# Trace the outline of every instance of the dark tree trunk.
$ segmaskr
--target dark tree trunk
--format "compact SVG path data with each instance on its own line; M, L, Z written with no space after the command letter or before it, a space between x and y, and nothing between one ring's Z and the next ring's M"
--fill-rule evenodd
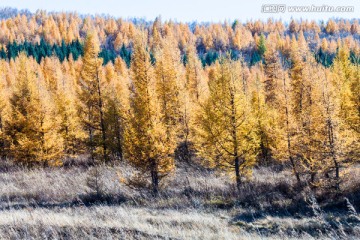
M287 91L286 87L285 78L283 78L283 84L285 96L286 105L285 106L286 121L287 141L287 149L289 157L289 160L292 166L292 169L299 185L301 183L301 180L298 171L297 171L295 162L292 156L292 153L291 148L292 150L291 142L290 129L289 124L290 126L289 119L289 111L288 106Z
M105 162L106 161L108 160L107 152L106 137L106 132L104 119L103 106L102 96L101 92L100 79L98 75L98 70L97 73L97 84L98 96L99 100L98 100L100 119L100 124L102 136L103 157L103 158Z
M240 168L240 163L239 158L237 155L235 158L235 168L236 182L236 186L238 191L240 191L241 183Z
M152 190L154 195L157 196L159 191L159 177L157 163L155 159L152 159L150 160L151 164L151 172L152 186Z
M117 119L115 123L115 129L117 136L116 135L117 141L117 148L118 156L120 159L120 161L123 161L123 153L122 142L122 138L121 123L119 119Z
M340 190L340 166L338 162L335 146L334 132L333 125L331 119L328 119L328 134L330 146L330 150L332 158L334 164L335 172L335 186L336 190Z

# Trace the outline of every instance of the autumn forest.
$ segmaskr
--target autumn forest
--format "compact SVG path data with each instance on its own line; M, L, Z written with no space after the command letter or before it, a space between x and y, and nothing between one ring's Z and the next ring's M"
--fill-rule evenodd
M358 20L330 19L326 22L292 20L288 22L274 20L262 21L207 23L187 23L165 20L119 19L106 16L84 16L73 13L21 12L8 16L3 9L0 24L0 156L7 165L29 171L66 171L70 169L91 168L90 177L95 180L95 193L100 194L98 183L99 169L125 166L133 172L116 173L118 183L140 192L145 190L152 202L167 195L175 181L193 182L186 172L194 166L208 173L206 179L224 177L229 190L219 195L241 206L244 191L255 184L254 176L265 169L269 175L289 174L285 177L293 192L304 192L319 199L343 200L355 203L354 211L359 208L359 188L349 185L353 179L359 180L358 170L360 155L360 26ZM260 197L267 190L254 187ZM187 195L196 196L193 189ZM181 175L175 175L179 171L186 171Z

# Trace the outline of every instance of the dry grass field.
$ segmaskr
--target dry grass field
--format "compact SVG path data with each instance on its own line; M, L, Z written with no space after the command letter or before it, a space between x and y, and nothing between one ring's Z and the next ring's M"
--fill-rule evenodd
M288 170L261 168L255 169L252 181L245 184L238 196L234 192L233 181L227 176L194 166L182 165L164 180L159 197L154 198L147 189L145 180L142 184L131 184L131 179L137 174L132 168L124 164L112 166L87 167L79 165L61 168L26 169L14 166L8 162L2 161L0 177L0 239L265 239L356 239L360 237L359 198L359 185L360 167L354 167L345 183L347 191L336 197L337 201L328 201L326 197L329 193L312 191L305 187L294 186L293 177Z

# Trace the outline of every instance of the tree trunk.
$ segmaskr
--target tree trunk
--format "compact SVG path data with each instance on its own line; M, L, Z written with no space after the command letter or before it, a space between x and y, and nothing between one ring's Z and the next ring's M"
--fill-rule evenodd
M104 119L103 106L102 96L101 92L100 79L98 75L98 69L96 73L97 75L97 84L98 96L99 100L98 102L99 106L100 120L100 124L102 136L102 140L103 154L104 161L106 161L108 160L107 153L106 136L106 132Z
M123 161L123 152L121 138L120 133L118 133L117 140L117 149L120 160L121 161Z
M93 135L93 128L89 123L88 125L89 141L88 145L89 145L90 152L90 156L92 164L95 164L94 148ZM88 122L91 123L92 123L91 108L91 106L88 106Z
M238 147L237 130L236 128L237 124L236 113L235 98L234 94L231 89L230 92L230 97L231 113L231 117L232 133L231 131L232 136L233 146L234 162L236 181L236 186L239 193L240 191L241 182L240 169L240 164Z
M265 166L269 166L270 163L269 150L265 145L264 142L265 140L262 136L261 139L260 145L261 153L261 158L262 162Z
M283 78L283 83L285 98L285 106L286 122L287 140L287 147L289 158L289 160L292 166L292 169L296 178L298 183L300 184L301 182L301 180L296 168L295 162L292 156L291 145L290 129L289 124L289 115L288 102L288 98L285 80L285 78Z
M314 184L316 176L316 172L312 172L311 174L311 178L310 182L313 187L314 185Z
M240 169L240 163L239 158L237 155L235 158L235 168L236 182L236 186L239 193L240 191L241 182Z
M119 116L117 120L116 118L115 125L115 131L117 135L116 137L117 139L117 148L118 156L120 159L120 161L123 161L123 156L122 139L122 133L120 125L121 125L120 121L119 120Z
M336 180L335 186L336 190L340 190L340 184L339 186L340 178L340 167L338 162L337 157L335 146L335 141L334 137L332 120L330 119L328 119L328 134L330 146L330 150L331 154L335 169L335 182Z
M288 150L289 160L292 166L292 169L296 178L298 183L299 183L300 185L301 181L298 171L297 173L295 162L292 156L291 147L291 143L289 134L288 133L287 142L288 146Z
M158 191L159 191L158 187L159 183L159 178L157 166L157 163L155 159L150 159L151 165L151 170L152 186L153 194L156 196L158 196Z

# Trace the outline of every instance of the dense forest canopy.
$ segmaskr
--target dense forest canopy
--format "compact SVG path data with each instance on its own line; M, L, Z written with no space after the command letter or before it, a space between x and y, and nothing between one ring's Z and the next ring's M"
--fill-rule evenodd
M96 27L102 49L100 54L105 64L109 61L114 62L116 57L120 56L130 65L134 29L141 29L147 32L150 47L154 39L153 32L155 26L161 24L161 34L172 31L179 47L183 60L186 61L186 46L189 42L193 42L203 65L211 65L222 55L229 52L233 59L243 58L246 62L253 65L264 58L258 45L262 34L267 39L276 41L278 50L286 60L289 57L287 53L289 46L292 37L305 39L310 50L315 57L316 61L327 67L331 65L338 49L339 39L345 40L350 48L352 62L359 62L358 36L359 26L358 20L337 19L326 22L320 22L304 20L300 21L292 20L288 23L271 19L265 22L259 20L242 23L237 20L233 22L215 23L182 23L167 21L162 25L160 17L151 22L143 19L132 19L128 20L118 19L108 16L102 16L80 15L76 13L49 13L40 10L35 13L24 10L20 11L10 8L3 8L0 13L1 25L0 41L1 47L0 58L9 59L18 56L20 51L24 51L40 62L43 57L55 55L63 61L64 57L68 59L71 52L75 59L82 54L82 46L87 32L92 25Z
M253 166L280 163L290 167L297 181L316 187L324 187L339 190L348 168L359 160L360 112L360 62L359 25L357 20L330 20L325 23L292 20L288 25L276 20L225 23L190 24L156 19L152 22L118 19L101 16L80 16L75 13L18 12L6 9L1 12L0 37L0 154L20 164L31 166L39 164L61 166L63 159L83 155L89 156L93 164L118 160L127 161L151 178L153 192L158 193L160 181L176 168L175 159L186 161L195 160L208 167L227 171L234 176L238 190L243 182L251 178Z

